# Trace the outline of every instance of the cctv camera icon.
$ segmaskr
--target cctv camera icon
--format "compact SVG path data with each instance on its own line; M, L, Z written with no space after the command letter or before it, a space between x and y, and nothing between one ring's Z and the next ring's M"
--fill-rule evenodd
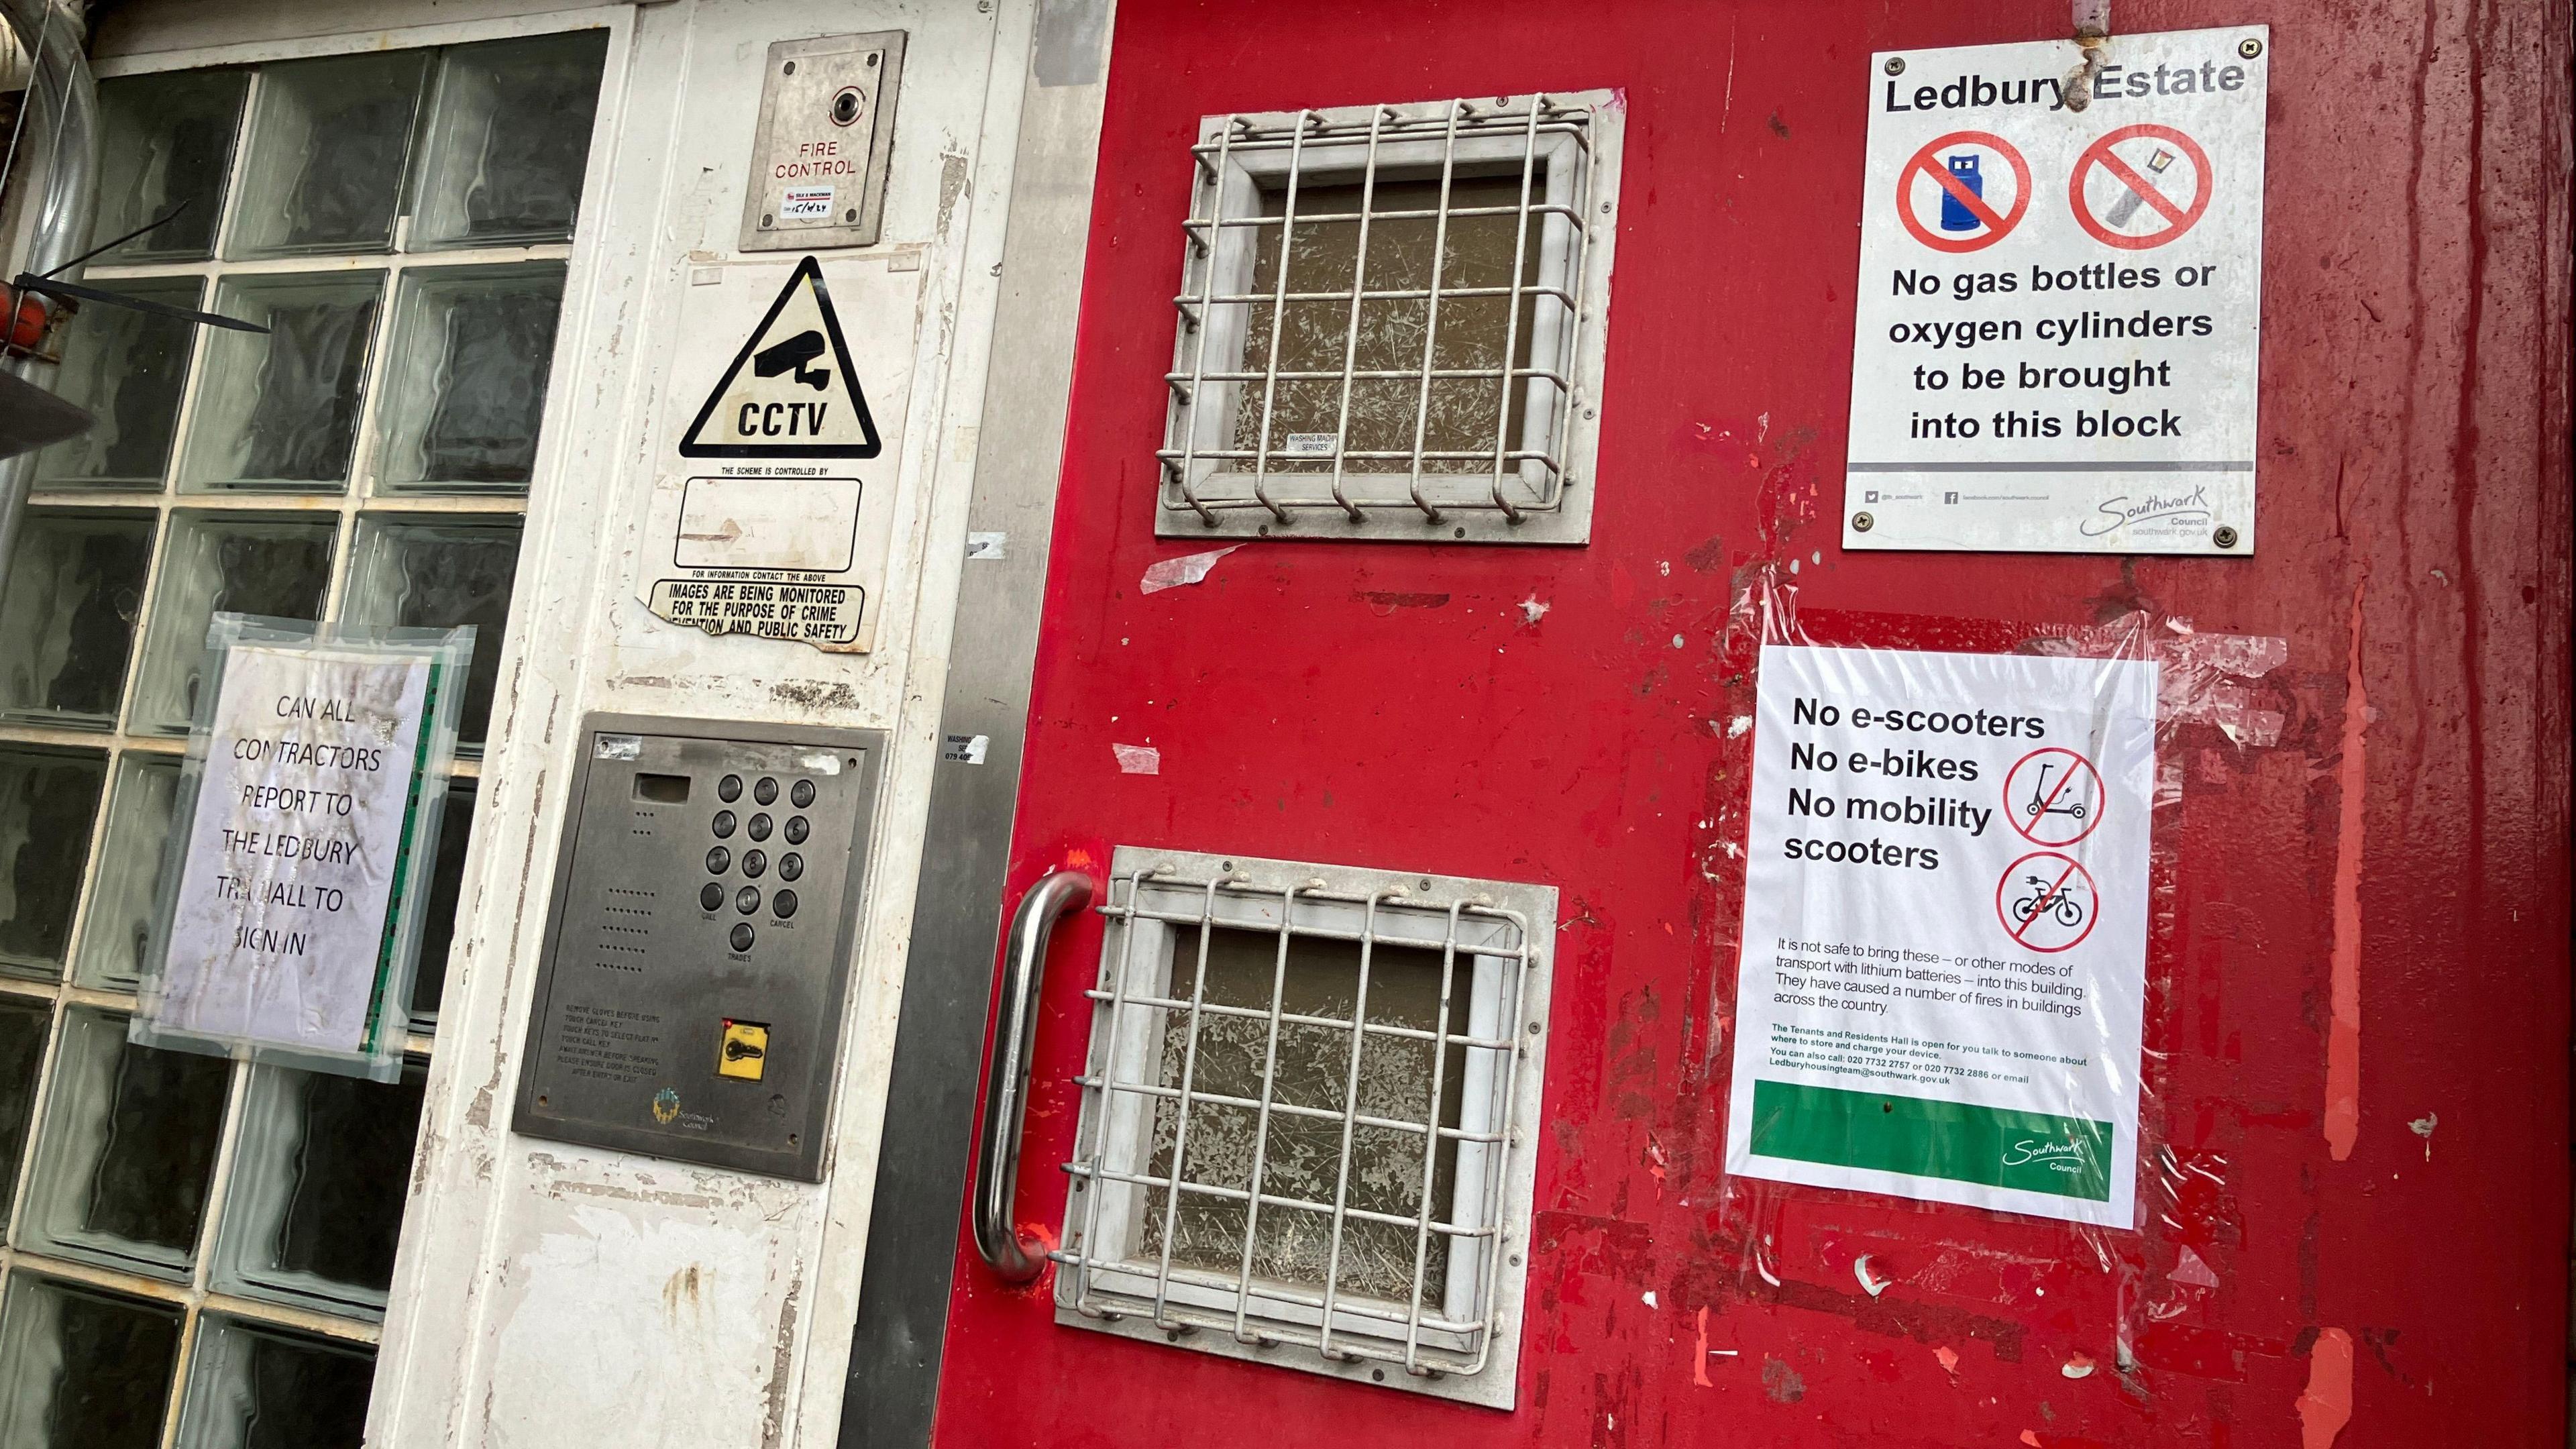
M819 331L808 330L756 353L753 360L756 376L768 378L793 370L794 380L818 391L827 390L830 375L827 369L807 366L821 356L825 348L825 339Z

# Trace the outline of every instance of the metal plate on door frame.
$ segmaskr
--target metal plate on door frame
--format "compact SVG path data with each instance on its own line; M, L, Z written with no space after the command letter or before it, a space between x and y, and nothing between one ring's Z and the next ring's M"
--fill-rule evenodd
M749 252L870 246L879 241L907 33L888 31L776 42L768 50L759 116L747 174L740 249ZM789 215L789 191L821 192L821 216L801 219Z

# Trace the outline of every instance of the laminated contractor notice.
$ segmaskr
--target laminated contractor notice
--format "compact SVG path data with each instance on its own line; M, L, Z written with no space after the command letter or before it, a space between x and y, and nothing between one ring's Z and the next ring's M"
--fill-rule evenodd
M1845 548L2247 555L2253 550L2261 249L2269 30L2259 26L2109 37L2090 49L2068 41L1880 53L1871 62L1843 539Z
M210 671L182 772L181 805L164 848L168 866L129 1036L147 1045L226 1054L245 1049L259 1060L392 1081L402 1073L411 984L428 915L429 875L453 750L460 681L470 661L474 630L373 629L216 615L209 629Z
M2149 662L1769 645L1762 650L1726 1166L1731 1174L1959 1203L2125 1228L2133 1219L2157 666Z

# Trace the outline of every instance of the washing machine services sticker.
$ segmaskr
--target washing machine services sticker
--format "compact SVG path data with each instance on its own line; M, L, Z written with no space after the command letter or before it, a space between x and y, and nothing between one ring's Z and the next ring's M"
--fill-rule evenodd
M917 253L825 262L817 257L693 267L683 297L680 333L688 342L674 361L669 404L678 433L650 498L636 593L651 612L669 623L719 634L791 641L838 653L870 650L891 536L894 483L903 458L899 435L913 362L921 270Z
M2126 1229L2133 1224L2157 665L2139 661L1776 646L1762 650L1726 1163L1732 1174L1979 1206Z
M2091 48L2069 41L1878 53L1871 62L1844 524L1846 548L2245 555L2253 549L2267 27L2110 36Z

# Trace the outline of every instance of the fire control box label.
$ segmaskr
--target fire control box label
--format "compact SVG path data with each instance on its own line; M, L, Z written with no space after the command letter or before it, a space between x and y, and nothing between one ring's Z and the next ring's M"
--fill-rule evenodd
M1845 548L2247 555L2253 550L2267 27L2112 36L2090 51L2072 40L1877 54L1872 59L1843 538Z
M1726 1166L1731 1174L1987 1207L2121 1228L2133 1224L2157 665L2140 661L1769 646L1761 655Z

